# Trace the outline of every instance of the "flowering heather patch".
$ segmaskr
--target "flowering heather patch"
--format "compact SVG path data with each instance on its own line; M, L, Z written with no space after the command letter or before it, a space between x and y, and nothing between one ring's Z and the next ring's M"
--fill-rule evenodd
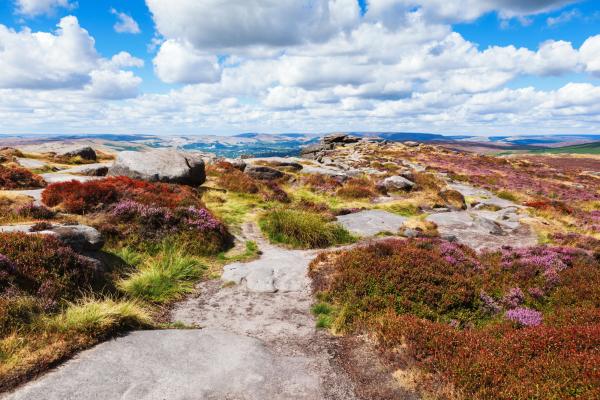
M11 168L0 165L0 190L30 189L41 188L47 185L42 177L32 173L28 169L17 167Z
M564 246L574 247L600 254L600 240L593 237L579 234L575 233L558 233L551 235L549 239L553 242L559 245Z
M502 400L544 398L564 399L577 398L594 399L600 396L600 295L600 260L584 251L570 248L537 246L524 249L504 248L498 251L476 254L453 243L429 239L390 239L353 249L320 255L311 265L310 273L315 291L336 310L331 317L335 329L344 332L375 332L382 350L401 368L412 362L458 389L466 398ZM548 282L546 271L551 271L557 279Z
M97 274L95 266L89 259L82 257L53 237L15 233L0 233L0 253L4 258L0 264L0 268L8 278L8 285L2 291L8 290L10 286L19 291L36 297L46 310L53 308L63 299L72 299L75 294L93 284Z
M313 192L317 192L333 194L336 190L342 186L340 180L330 176L321 174L310 174L302 177L302 183L308 186Z
M223 250L230 244L231 237L225 226L206 209L194 206L174 208L151 206L130 200L124 200L113 206L109 214L110 228L116 228L117 233L122 239L137 241L137 243L131 243L140 245L146 242L155 243L163 240L168 236L176 236L181 237L185 236L185 240L195 253L210 254ZM105 231L108 235L112 232Z
M542 322L542 314L538 311L534 310L524 307L519 307L510 310L506 312L505 317L510 320L516 323L520 326L528 327L539 326Z
M86 182L71 181L49 185L42 194L42 202L51 207L58 206L68 212L79 214L105 210L121 200L130 199L143 204L172 208L189 205L199 205L200 201L196 193L190 188L186 186L162 183L154 183L123 177L110 177L105 179Z
M277 201L283 203L290 203L291 201L287 193L275 182L270 181L264 183L263 196L264 201Z
M252 178L233 166L231 163L221 161L213 165L212 165L207 168L207 175L216 177L216 181L222 188L233 192L253 194L258 193L259 187L256 181Z

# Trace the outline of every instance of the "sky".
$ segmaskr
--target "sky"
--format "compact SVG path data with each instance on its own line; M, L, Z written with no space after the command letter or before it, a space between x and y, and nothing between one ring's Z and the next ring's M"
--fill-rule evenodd
M166 135L352 131L392 131L487 135L600 133L600 0L59 0L0 0L0 133L137 133Z

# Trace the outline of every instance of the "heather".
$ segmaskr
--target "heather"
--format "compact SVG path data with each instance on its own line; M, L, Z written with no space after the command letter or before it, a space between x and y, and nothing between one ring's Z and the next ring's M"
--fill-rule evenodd
M162 183L147 182L125 177L110 177L105 179L86 182L73 181L48 185L42 194L43 203L51 207L56 207L70 213L81 214L106 210L110 206L123 200L132 200L147 205L173 208L178 206L199 205L200 201L198 196L194 190L186 186Z
M0 190L30 189L41 188L47 184L42 177L31 172L25 168L15 167L12 168L0 165Z
M600 359L598 334L600 327L600 263L590 252L568 247L539 246L520 249L503 248L497 251L477 254L467 247L435 239L389 239L348 250L322 254L311 265L310 274L318 298L331 306L334 312L321 315L320 319L329 321L333 329L344 332L371 332L377 335L382 351L401 367L411 363L433 374L436 379L451 385L466 398L497 399L561 398L595 398L600 392L599 372L594 366ZM406 350L399 353L393 352L399 345Z

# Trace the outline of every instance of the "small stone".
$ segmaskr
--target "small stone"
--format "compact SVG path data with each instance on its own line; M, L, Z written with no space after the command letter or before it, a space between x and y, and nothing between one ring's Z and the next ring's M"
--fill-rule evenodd
M245 170L246 174L255 179L264 180L273 180L278 179L284 176L284 173L276 169L264 166L247 166Z

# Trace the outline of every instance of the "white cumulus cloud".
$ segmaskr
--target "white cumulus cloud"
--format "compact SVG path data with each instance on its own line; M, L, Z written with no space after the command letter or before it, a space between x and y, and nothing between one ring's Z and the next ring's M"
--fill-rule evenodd
M141 33L138 23L129 15L125 13L120 12L113 8L111 8L110 12L117 17L117 22L113 25L114 30L118 33L124 33L137 34Z
M56 9L61 8L71 9L77 4L68 0L16 0L15 2L17 9L18 13L26 16L33 17L40 15L47 14L52 14Z

